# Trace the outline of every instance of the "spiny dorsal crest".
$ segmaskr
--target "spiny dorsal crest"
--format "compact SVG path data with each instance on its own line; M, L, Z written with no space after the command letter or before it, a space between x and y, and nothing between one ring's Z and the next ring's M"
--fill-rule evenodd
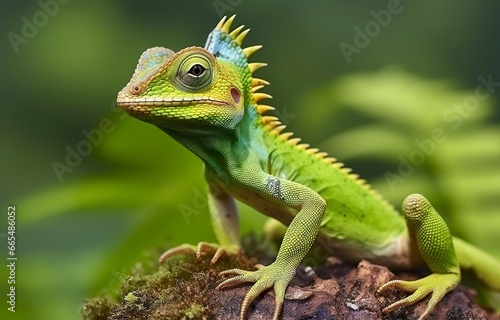
M244 29L243 25L231 31L231 26L235 18L235 14L228 19L223 17L208 37L204 48L209 51L219 60L225 60L242 67L248 67L251 74L250 85L250 89L253 99L256 103L261 100L267 98L272 98L268 94L256 92L269 84L266 80L253 77L253 73L257 70L267 65L266 63L254 62L249 64L248 58L263 46L257 45L242 48L242 42L251 29ZM257 111L261 114L266 111L275 110L272 107L263 105L256 105Z
M228 19L224 16L209 35L204 48L211 52L217 59L230 61L237 65L244 66L248 66L251 73L251 91L255 102L272 97L265 93L257 92L269 83L265 80L253 77L253 73L268 64L258 62L248 63L248 58L263 46L257 45L244 48L241 47L243 41L250 29L243 30L243 25L230 32L231 26L235 18L235 14ZM282 132L286 126L281 123L277 117L272 116L262 115L267 111L271 111L275 109L269 105L256 104L255 108L261 116L262 123L271 133L275 134L292 145L325 162L342 171L348 176L366 188L371 192L383 200L378 193L373 190L363 179L359 179L357 174L350 173L352 169L344 167L344 164L331 157L315 148L309 148L308 144L300 144L301 138L290 138L294 134L290 132Z

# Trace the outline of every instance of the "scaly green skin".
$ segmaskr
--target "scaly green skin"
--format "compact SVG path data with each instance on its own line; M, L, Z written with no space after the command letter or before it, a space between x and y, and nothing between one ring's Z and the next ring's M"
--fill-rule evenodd
M237 210L234 202L235 198L288 226L275 262L256 271L228 270L223 275L237 275L222 282L217 288L247 282L256 282L245 296L239 317L243 320L250 303L264 290L273 287L275 292L275 306L274 319L278 319L284 299L284 293L299 264L318 236L321 245L343 259L354 262L365 259L397 269L412 269L426 266L433 272L427 277L414 281L391 281L380 288L379 293L390 287L398 287L412 293L409 297L396 302L384 309L386 313L398 307L412 304L431 294L427 309L419 319L424 319L444 295L460 283L460 267L470 269L490 287L500 290L500 263L472 246L452 237L445 223L424 197L418 194L410 195L403 203L404 217L340 163L290 137L291 133L280 133L284 128L277 118L261 115L273 108L257 103L262 99L271 97L258 91L268 82L253 77L252 73L264 64L247 62L247 58L261 46L242 49L241 44L248 30L242 31L242 27L229 32L234 16L227 20L222 19L209 36L205 48L191 47L176 53L168 49L158 47L149 49L143 53L132 79L118 95L118 104L132 116L155 125L189 149L204 162L206 179L209 185L209 201L212 223L219 243L212 262L216 262L222 254L240 251ZM197 246L183 245L166 252L159 260L163 261L175 254L196 250L199 255L209 244L201 243Z

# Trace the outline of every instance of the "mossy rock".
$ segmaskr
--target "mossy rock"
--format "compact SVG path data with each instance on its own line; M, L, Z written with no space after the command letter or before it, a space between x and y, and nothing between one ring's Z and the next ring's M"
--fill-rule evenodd
M251 284L216 290L216 286L223 280L218 274L222 271L233 268L252 270L257 262L257 258L249 258L242 254L222 257L216 264L210 264L211 254L203 255L199 260L192 254L172 258L165 265L159 266L156 262L146 267L142 264L138 264L130 275L125 277L118 293L87 300L82 310L83 320L133 320L180 319L185 320L238 319L243 298ZM287 291L280 319L417 319L426 307L427 299L407 308L401 308L387 315L382 314L383 307L406 296L406 293L391 289L382 296L377 295L376 291L383 283L396 278L394 274L385 267L362 261L356 266L342 262L334 258L329 258L323 266L314 269L299 267L298 272ZM445 296L431 314L430 319L500 319L478 307L475 302L474 292L464 286L460 286ZM249 319L271 319L274 308L274 293L270 289L254 301L248 311ZM420 272L397 274L398 278L415 279L425 275L425 271Z

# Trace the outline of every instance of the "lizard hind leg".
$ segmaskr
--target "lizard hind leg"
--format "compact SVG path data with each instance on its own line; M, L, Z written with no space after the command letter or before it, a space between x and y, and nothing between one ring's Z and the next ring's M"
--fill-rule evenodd
M410 236L410 241L414 243L418 249L420 254L432 273L428 276L414 281L410 281L396 280L390 281L379 288L378 293L382 292L391 287L395 287L413 294L392 304L385 308L382 312L387 313L399 307L411 305L431 295L424 313L420 316L419 320L425 319L432 311L436 305L444 296L448 292L455 288L459 283L461 279L460 267L456 256L452 237L446 224L427 199L423 196L419 194L412 194L405 199L403 203L403 210Z

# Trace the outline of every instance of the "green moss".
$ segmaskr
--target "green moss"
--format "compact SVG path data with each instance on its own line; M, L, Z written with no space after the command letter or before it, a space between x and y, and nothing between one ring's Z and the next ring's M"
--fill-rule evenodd
M182 318L182 320L195 319L208 319L204 315L205 311L206 313L206 308L196 303L191 305L188 309L184 311L185 315Z
M138 299L134 294L133 292L129 292L125 297L125 301L129 303L133 303Z
M211 319L210 297L213 293L217 284L221 279L218 275L221 271L233 268L251 269L258 262L254 259L249 259L242 255L223 257L213 266L210 262L212 255L208 254L197 260L194 254L172 258L166 265L159 266L155 261L155 268L148 267L148 262L136 265L128 276L124 277L119 292L112 292L86 301L82 310L83 320L97 320L106 319L110 320L173 319Z
M81 311L82 317L85 320L104 320L108 319L109 314L111 314L113 307L114 303L106 298L93 298L95 299L90 299L86 301L84 306Z

